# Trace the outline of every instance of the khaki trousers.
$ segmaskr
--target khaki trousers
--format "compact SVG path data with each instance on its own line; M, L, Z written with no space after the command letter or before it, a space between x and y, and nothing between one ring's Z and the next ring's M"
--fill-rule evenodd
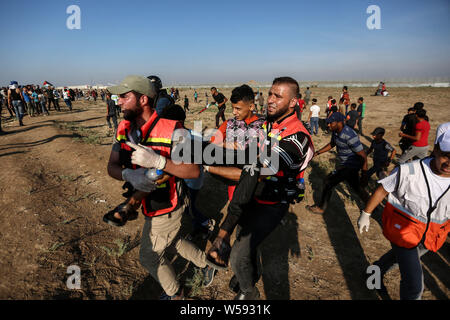
M153 278L159 282L166 294L170 296L175 295L178 291L180 286L170 260L165 257L165 253L170 247L175 249L182 257L194 263L197 267L204 268L206 265L206 256L205 252L199 249L196 245L189 241L180 237L179 232L181 227L183 211L187 208L185 204L178 209L169 214L145 219L141 241L140 252L140 262L148 271Z

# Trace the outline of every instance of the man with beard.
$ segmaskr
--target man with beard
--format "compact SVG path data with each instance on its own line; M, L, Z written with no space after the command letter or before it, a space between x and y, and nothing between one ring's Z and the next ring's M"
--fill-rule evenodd
M228 213L220 228L218 236L213 243L213 249L209 251L209 258L220 264L226 265L228 252L230 256L230 264L234 274L230 281L229 287L236 293L235 300L251 300L258 299L260 295L256 285L261 275L257 263L257 250L262 243L280 223L291 203L299 199L296 190L297 177L305 170L314 153L314 148L310 135L296 115L294 110L299 92L298 82L289 77L281 77L274 80L267 99L267 120L263 126L265 136L260 141L260 146L268 152L260 149L259 161L264 168L258 173L258 168L244 168L228 209ZM237 225L236 238L230 253L224 248L229 247L230 237Z
M153 107L153 100L157 95L157 90L151 80L140 76L128 76L117 86L107 88L111 93L119 95L119 104L123 112L124 120L120 122L116 137L117 141L113 146L108 164L108 174L115 179L128 181L138 191L145 193L142 202L142 211L145 216L140 252L140 262L149 272L153 278L159 282L165 293L160 298L166 300L183 299L183 290L179 283L174 269L165 254L169 248L174 248L183 257L192 262L204 272L206 283L210 283L214 274L214 269L207 266L206 255L192 243L180 237L179 232L182 227L182 217L187 205L186 191L181 179L192 178L197 178L199 174L199 168L197 164L176 163L171 160L171 155L173 144L172 137L175 130L183 127L179 121L160 118ZM127 219L127 215L123 215L122 209L126 204L119 206L104 216L104 221L116 226L123 226ZM148 178L148 172L147 168L153 168L164 171L168 178L165 182L155 181ZM136 213L133 218L138 218Z

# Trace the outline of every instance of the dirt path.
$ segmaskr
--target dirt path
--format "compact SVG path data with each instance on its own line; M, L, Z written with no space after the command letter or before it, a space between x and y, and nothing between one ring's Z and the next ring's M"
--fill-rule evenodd
M52 111L49 117L24 117L25 127L18 127L14 121L1 124L9 134L0 137L0 223L2 227L0 231L0 268L0 299L47 299L70 298L97 299L157 299L162 289L140 265L138 260L139 242L143 216L121 228L112 228L101 221L103 214L123 201L121 183L109 177L106 168L112 138L104 117L104 105L100 102L76 101L73 113ZM292 206L282 223L266 241L259 255L264 266L262 280L257 284L265 299L380 299L374 292L367 289L365 269L388 249L388 243L381 235L381 228L373 221L370 232L363 238L355 229L359 211L350 191L342 185L332 197L332 213L322 217L309 214L304 210L305 203L311 203L329 168L329 160L335 156L330 154L308 170L308 195L305 202ZM447 242L440 254L424 258L426 289L424 299L449 299L448 265L450 249ZM181 282L193 286L188 292L195 299L232 299L233 295L228 289L228 282L232 275L231 271L219 272L213 284L207 288L197 288L194 268L182 259L176 259L175 268L182 273ZM220 210L225 213L222 188L213 178L208 177L199 206L205 213ZM81 290L71 290L66 287L67 268L73 264L81 268ZM398 299L399 273L394 270L385 280L392 298ZM318 145L326 143L328 137L316 137ZM206 112L202 115L212 122L211 113ZM193 110L202 108L200 104L191 106ZM194 120L198 117L190 114L187 119ZM199 247L205 248L205 242L198 242ZM218 211L214 218L220 219L221 215Z

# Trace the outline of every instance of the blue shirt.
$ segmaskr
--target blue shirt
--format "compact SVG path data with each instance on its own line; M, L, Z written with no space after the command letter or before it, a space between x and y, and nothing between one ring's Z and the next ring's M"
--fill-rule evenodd
M31 101L28 95L25 91L22 91L22 94L25 101L27 103Z
M343 129L340 133L334 132L332 136L331 143L332 147L336 146L338 158L343 166L353 168L360 168L362 165L362 160L360 156L355 153L362 151L363 147L356 132L348 126L346 124Z

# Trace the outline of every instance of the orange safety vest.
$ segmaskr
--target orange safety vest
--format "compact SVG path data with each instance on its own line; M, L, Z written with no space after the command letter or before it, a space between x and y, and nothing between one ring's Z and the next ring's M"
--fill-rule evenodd
M438 197L434 205L432 204L429 183L425 174L423 160L418 160L410 163L404 164L399 167L398 177L396 190L390 194L382 215L383 234L390 241L398 246L406 248L413 248L422 243L429 250L435 252L444 244L449 230L449 207L450 199L449 186L445 192Z
M263 130L267 135L267 139L272 138L276 139L279 141L296 133L301 132L305 134L308 138L310 145L307 157L302 166L298 168L298 172L296 176L296 180L303 178L305 170L309 162L312 158L314 154L314 147L312 139L308 130L304 126L301 120L298 119L295 113L291 114L293 115L287 117L280 123L277 122L273 123L270 132L267 134L267 120L263 125ZM275 204L279 202L268 201L255 197L256 201L263 204ZM283 177L287 176L287 173L280 169L275 175L275 177ZM271 180L271 176L270 176L265 179ZM273 145L272 148L276 146L277 145Z
M139 130L141 141L136 142L146 146L150 147L164 157L170 158L172 143L172 136L174 131L179 123L178 121L161 118L160 119L155 111L149 119ZM162 215L172 212L177 206L179 196L177 190L177 178L172 175L168 181L158 186L156 190L154 191L142 201L142 209L145 216L152 217ZM124 143L130 140L128 136L131 128L131 122L124 120L119 123L116 138L120 145L121 149L128 153L125 157L131 157L132 149ZM132 169L136 169L136 165L132 165Z

